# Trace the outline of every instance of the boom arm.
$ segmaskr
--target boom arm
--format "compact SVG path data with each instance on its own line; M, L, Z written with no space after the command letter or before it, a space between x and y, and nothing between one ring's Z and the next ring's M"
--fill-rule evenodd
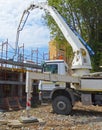
M72 69L76 71L77 75L83 75L89 73L89 71L91 68L91 63L89 54L87 50L80 40L79 39L79 38L73 31L66 23L62 17L57 11L54 7L48 6L47 4L43 3L40 3L36 4L32 4L24 11L17 30L19 36L19 32L22 31L23 28L28 17L29 12L32 10L37 9L35 8L43 9L47 11L48 11L55 21L62 32L64 36L68 42L72 47L74 54L74 58L72 64ZM18 41L15 42L18 44ZM26 16L26 17L23 16L27 15ZM19 37L18 35L17 37Z

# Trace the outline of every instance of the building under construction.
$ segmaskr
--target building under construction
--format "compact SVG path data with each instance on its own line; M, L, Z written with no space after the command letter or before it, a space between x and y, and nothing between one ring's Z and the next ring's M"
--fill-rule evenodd
M24 45L23 45L19 47L18 46L18 50L16 56L15 56L14 52L10 47L10 46L7 39L7 41L2 43L0 47L1 47L0 50L0 109L19 109L25 107L26 103L25 83L26 77L26 72L27 70L32 71L36 71L41 70L41 66L39 64L40 61L43 60L44 56L44 52L41 58L41 54L39 58L39 51L38 49L34 50L31 50L30 54L24 54ZM33 90L34 90L32 94L32 102L34 102L38 100L38 83L35 81L34 80L33 86Z
M22 108L26 106L26 98L25 87L26 75L26 71L41 71L41 61L51 59L64 59L66 62L66 52L64 47L58 47L58 44L54 41L49 42L49 55L45 52L41 53L38 49L33 49L28 52L25 55L24 43L23 45L18 47L17 53L15 56L15 52L14 50L8 42L8 39L6 42L2 42L0 48L0 109L18 109ZM32 101L33 106L38 100L38 81L34 81L32 87L33 85Z

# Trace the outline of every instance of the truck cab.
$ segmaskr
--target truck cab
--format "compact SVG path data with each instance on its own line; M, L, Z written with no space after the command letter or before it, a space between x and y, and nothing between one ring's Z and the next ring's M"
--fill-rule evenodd
M44 62L43 65L43 73L52 74L67 75L68 73L68 66L64 60L48 60ZM66 86L65 82L56 82L44 81L40 80L38 88L39 90L39 100L47 100L45 99L49 100L50 99L50 95L53 89L60 87L64 87Z
M54 74L67 75L68 71L68 66L64 60L48 60L43 63L45 64L43 68L43 73L47 73L48 72Z

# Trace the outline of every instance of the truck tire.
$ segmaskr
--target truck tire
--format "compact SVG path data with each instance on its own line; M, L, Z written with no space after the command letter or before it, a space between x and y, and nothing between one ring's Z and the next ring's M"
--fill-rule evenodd
M65 115L71 114L70 113L72 110L72 104L69 98L65 96L57 96L57 97L53 99L52 104L53 111L58 114Z

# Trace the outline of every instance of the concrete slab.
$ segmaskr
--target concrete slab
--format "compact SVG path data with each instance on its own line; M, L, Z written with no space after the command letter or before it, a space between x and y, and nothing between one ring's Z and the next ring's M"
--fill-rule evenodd
M8 126L14 128L20 128L24 125L18 120L9 120L8 122Z
M28 117L22 117L24 116L20 117L19 121L22 123L29 123L38 122L38 119L37 118L32 116Z
M9 122L7 120L1 119L0 120L0 125L5 125Z

